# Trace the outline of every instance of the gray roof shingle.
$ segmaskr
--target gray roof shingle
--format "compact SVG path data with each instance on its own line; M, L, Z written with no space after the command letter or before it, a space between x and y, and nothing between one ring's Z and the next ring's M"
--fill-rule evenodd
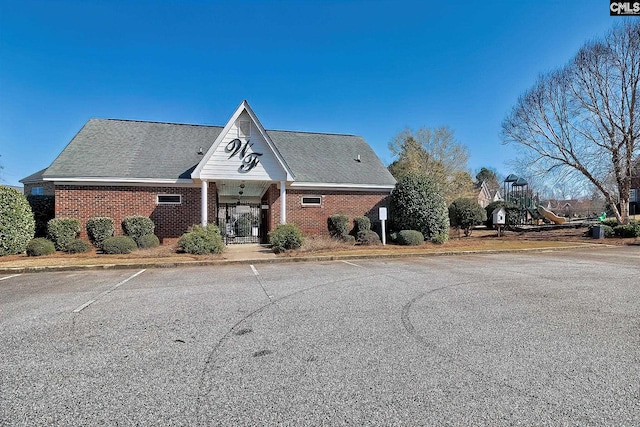
M192 171L202 159L199 149L206 153L224 128L216 126L193 125L106 119L90 119L43 174L46 179L67 178L112 178L189 179ZM384 185L394 185L395 180L363 138L356 136L286 131L266 131L291 170L297 182L334 183ZM359 154L360 162L356 161Z

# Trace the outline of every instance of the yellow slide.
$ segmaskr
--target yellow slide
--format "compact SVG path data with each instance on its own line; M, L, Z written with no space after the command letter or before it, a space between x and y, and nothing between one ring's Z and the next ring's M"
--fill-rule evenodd
M560 217L556 215L551 211L541 206L538 206L538 210L544 217L553 222L556 224L563 224L567 222L567 218L563 217Z

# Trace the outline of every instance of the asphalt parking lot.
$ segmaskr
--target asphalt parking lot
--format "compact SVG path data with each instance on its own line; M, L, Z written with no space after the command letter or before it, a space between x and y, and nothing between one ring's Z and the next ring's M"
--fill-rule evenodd
M13 426L54 425L591 425L640 425L640 247L624 247L523 254L480 254L467 256L223 266L167 269L95 271L0 275L0 424Z

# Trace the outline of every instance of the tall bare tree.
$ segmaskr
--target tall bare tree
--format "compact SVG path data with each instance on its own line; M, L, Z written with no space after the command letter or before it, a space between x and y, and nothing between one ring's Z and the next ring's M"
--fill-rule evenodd
M620 223L628 223L630 190L633 161L638 156L640 131L640 21L629 20L613 28L603 39L590 42L584 45L570 63L563 68L541 76L535 86L521 97L501 126L504 143L515 143L523 148L524 161L532 172L545 176L547 180L587 180L602 193Z
M448 127L428 128L422 127L415 132L407 128L396 135L389 144L389 148L395 159L388 168L394 177L399 180L407 175L415 173L426 175L434 181L445 200L449 203L458 197L467 197L473 190L473 181L467 170L467 164L469 156L467 148L456 140L452 129Z

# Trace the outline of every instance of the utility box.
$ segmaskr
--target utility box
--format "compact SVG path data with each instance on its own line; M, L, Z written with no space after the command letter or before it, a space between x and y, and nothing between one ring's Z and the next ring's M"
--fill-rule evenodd
M598 224L593 226L592 231L592 237L595 239L604 239L605 237L604 229L604 225L600 224Z
M494 225L505 225L506 221L506 211L503 207L499 207L495 209L494 209L492 213L492 221Z

